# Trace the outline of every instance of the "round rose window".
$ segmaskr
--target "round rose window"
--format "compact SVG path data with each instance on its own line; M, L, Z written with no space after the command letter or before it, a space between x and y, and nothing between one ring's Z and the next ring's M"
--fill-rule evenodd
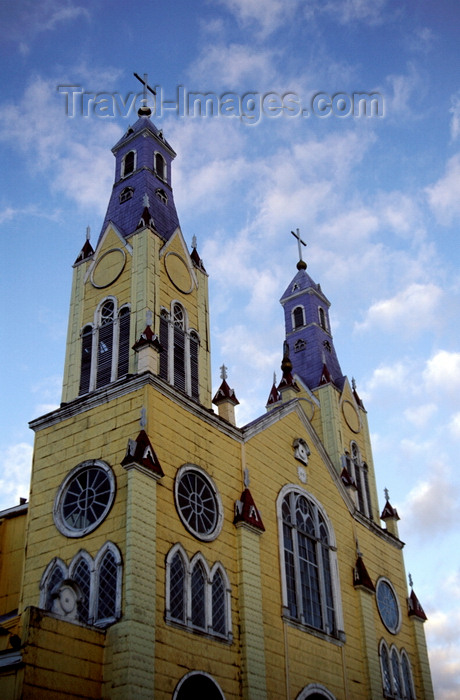
M199 468L186 465L180 469L176 477L175 492L176 508L185 527L196 537L203 540L212 540L219 534L222 523L222 510L219 496L213 483L207 475Z

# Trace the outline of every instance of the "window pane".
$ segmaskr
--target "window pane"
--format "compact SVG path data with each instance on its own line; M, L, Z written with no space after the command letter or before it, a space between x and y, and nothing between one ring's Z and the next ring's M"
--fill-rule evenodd
M116 600L117 578L117 566L113 554L109 551L104 557L101 563L99 573L98 607L97 618L99 620L115 617L116 612Z
M184 599L184 585L185 581L184 576L184 568L182 560L179 554L176 554L171 562L170 571L170 611L171 617L184 623L185 612Z
M216 573L212 585L212 627L214 632L226 635L226 626L225 591L223 579L220 573Z
M168 333L168 323L167 319L163 315L160 318L160 338L159 338L162 349L160 353L160 377L167 380L168 378L168 346L169 342Z
M130 315L129 308L125 307L120 311L119 326L119 345L118 368L118 378L125 376L128 372L129 364L129 342L130 320Z
M82 336L81 368L79 394L83 394L89 392L91 366L92 350L92 326L86 326L83 331Z
M200 628L205 629L205 592L204 575L201 568L198 564L193 571L191 579L191 620L193 625Z
M191 392L192 398L197 399L199 398L199 387L198 364L198 357L199 347L198 338L192 334L190 338L190 359L191 381Z
M180 328L176 326L174 328L174 386L183 391L186 391L185 370L185 332Z
M47 588L47 594L45 606L45 610L51 610L53 605L54 598L53 594L57 589L64 578L63 572L59 566L55 566L50 577L49 578Z
M82 622L87 622L89 615L90 586L91 582L91 576L89 568L85 560L81 559L75 568L73 578L80 588L82 593L82 599L79 603L79 617Z
M99 328L98 347L97 385L99 387L110 383L111 379L112 356L113 342L113 325L111 321Z

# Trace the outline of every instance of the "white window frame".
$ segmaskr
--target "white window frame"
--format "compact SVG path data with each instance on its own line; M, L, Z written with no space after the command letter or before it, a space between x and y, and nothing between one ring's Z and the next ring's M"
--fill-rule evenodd
M193 328L189 328L188 314L183 304L175 298L171 303L169 312L165 307L161 308L160 314L167 324L167 348L164 348L167 354L167 377L163 377L173 386L175 386L174 361L174 330L176 326L174 319L174 307L179 305L183 314L183 322L182 329L184 333L184 349L185 393L189 396L193 396L191 364L191 348L190 343L192 335L196 338L198 347L198 359L197 395L196 400L199 400L199 378L200 356L201 341L199 333Z
M355 441L351 441L350 446L350 451L349 462L347 466L351 476L355 483L359 494L361 496L364 509L360 507L359 497L357 493L357 507L359 511L368 518L372 519L372 511L371 504L369 501L370 496L369 475L369 469L366 463L363 462L359 447Z
M292 309L291 313L291 317L292 331L295 331L305 326L306 325L305 318L305 309L303 305L299 304L298 304ZM300 325L296 325L295 320L295 310L300 309L302 313L302 324Z
M379 646L379 658L382 682L383 694L384 697L394 698L397 700L415 700L416 696L413 680L412 666L408 654L404 649L400 652L394 644L389 647L385 640L381 639ZM404 679L402 661L404 657L408 663L410 688L411 696L408 696L406 692L406 684ZM393 655L397 658L399 678L402 694L397 694L392 660ZM384 677L383 650L385 650L388 665L389 681L391 689L388 693L385 684Z
M176 474L174 486L174 496L176 509L185 528L189 532L197 539L208 542L216 539L220 534L223 524L223 510L221 496L214 482L204 469L192 463L186 463L180 467ZM181 480L189 472L197 472L206 483L214 495L216 507L216 520L214 528L210 532L202 533L195 531L189 524L183 515L179 506L178 491Z
M318 322L320 327L325 331L329 333L329 329L328 325L327 314L323 307L322 306L318 306ZM323 319L324 323L322 321Z
M280 491L277 500L277 508L279 543L279 557L281 577L281 587L283 618L288 621L300 626L305 630L323 634L327 637L339 638L343 637L344 623L337 555L337 547L335 534L331 523L323 506L313 495L301 486L294 484L286 484ZM282 505L285 497L292 491L303 496L315 506L322 516L328 530L329 544L328 548L330 560L329 559L331 577L332 593L335 622L335 630L331 633L322 628L313 627L300 619L291 617L289 610L286 576L284 539ZM298 559L295 563L296 589L300 590ZM325 601L321 600L324 606Z
M225 700L225 697L219 685L215 679L211 675L205 671L199 671L195 670L191 671L184 675L178 683L173 693L172 700L177 700L180 690L182 686L187 680L189 678L196 675L203 676L209 678L215 686L216 692L220 693L222 700Z
M135 149L131 149L131 150L126 152L123 156L122 158L121 167L120 178L123 179L127 177L135 172L137 167L137 152ZM125 173L125 160L129 153L134 153L134 157L133 170L126 174Z
M197 633L226 641L232 641L231 588L227 573L222 563L218 561L210 568L204 555L199 550L190 560L181 543L176 543L170 550L166 556L165 597L165 619L167 623L191 630ZM184 621L171 616L171 564L177 554L181 557L184 568ZM191 584L193 569L200 565L204 573L204 582L205 588L204 593L205 603L204 618L205 624L204 628L194 625L192 621L192 605ZM226 628L225 634L215 631L212 626L212 585L217 572L222 576L224 587L224 597Z
M164 156L160 151L156 150L153 157L154 161L154 167L153 169L156 176L160 181L167 183L168 181L168 165L166 160ZM157 156L160 156L163 162L164 166L163 172L164 172L163 176L160 175L157 170Z
M110 383L118 379L118 365L120 345L120 315L124 309L128 309L131 315L131 306L128 302L119 306L117 297L110 295L100 301L95 311L93 324L87 323L84 325L80 333L81 339L83 336L83 330L88 327L92 326L92 334L91 363L88 394L98 388L97 381L99 350L99 332L102 325L102 309L107 302L112 302L114 306L113 315L112 353L111 366ZM80 376L82 362L80 352ZM100 386L107 386L106 383Z
M42 576L40 584L40 608L47 609L47 599L50 591L48 587L51 576L56 567L60 568L64 575L63 580L71 579L78 564L81 559L85 560L90 571L90 590L88 622L76 622L76 624L89 625L104 628L117 621L121 617L122 597L122 561L121 554L118 548L113 542L107 541L100 549L94 559L85 549L80 549L67 566L63 560L56 557L48 564ZM97 619L100 567L105 555L109 550L112 554L117 567L116 580L115 611L115 615L107 618Z
M389 579L385 577L381 576L377 581L375 586L376 592L376 601L377 607L379 614L382 623L389 632L394 635L398 634L401 628L402 621L401 608L398 596L393 585ZM391 590L393 594L394 598L396 602L398 614L398 620L396 626L391 630L384 621L382 616L380 610L378 603L378 590L380 585L387 584Z

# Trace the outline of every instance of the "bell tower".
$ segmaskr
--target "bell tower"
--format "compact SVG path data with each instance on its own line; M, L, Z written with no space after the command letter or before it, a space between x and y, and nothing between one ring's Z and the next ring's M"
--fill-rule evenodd
M139 110L139 118L125 133L112 150L115 157L115 180L103 225L94 251L88 237L74 264L74 269L62 401L66 403L89 394L115 382L125 381L142 371L135 344L147 328L158 338L159 376L173 386L207 407L211 407L211 396L207 274L196 248L196 238L190 252L183 238L174 201L172 185L172 164L176 154L159 129L149 119L150 110L144 107Z

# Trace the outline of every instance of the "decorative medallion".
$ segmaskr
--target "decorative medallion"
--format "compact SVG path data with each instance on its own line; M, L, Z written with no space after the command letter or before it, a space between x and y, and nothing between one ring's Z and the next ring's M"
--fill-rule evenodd
M172 251L171 251L166 254L164 261L166 271L169 278L175 287L181 292L185 294L190 294L193 289L193 281L188 267L184 259L178 254Z
M115 248L107 251L100 256L93 267L91 274L91 282L95 288L101 289L109 286L115 282L120 276L125 266L126 260L126 254L124 250L120 248Z
M348 400L344 400L342 404L342 413L345 420L349 428L357 435L361 430L361 422L360 417L355 407L352 402Z
M305 440L301 438L296 438L293 443L294 453L295 458L299 461L306 465L308 464L308 458L310 454L310 450Z

